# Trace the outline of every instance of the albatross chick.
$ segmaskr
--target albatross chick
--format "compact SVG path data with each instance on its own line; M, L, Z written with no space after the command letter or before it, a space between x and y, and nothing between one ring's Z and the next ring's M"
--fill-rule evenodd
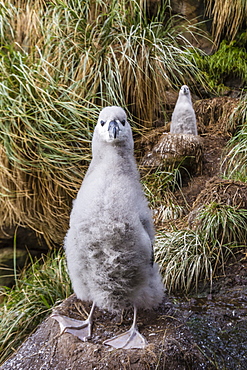
M145 348L146 340L138 331L136 322L137 308L150 309L156 307L162 301L164 289L158 267L154 262L152 245L154 240L154 232L152 216L139 179L139 175L134 157L132 131L127 119L125 111L119 107L113 106L104 108L99 115L98 121L94 131L92 142L92 160L73 205L70 220L70 226L66 236L64 245L66 254L69 273L75 293L79 299L92 302L92 309L86 321L76 320L55 314L51 315L59 322L62 331L72 333L84 341L90 338L92 334L93 315L95 306L112 312L134 306L134 316L133 323L129 331L106 341L104 343L115 348Z
M196 135L198 134L196 120L196 116L193 108L190 91L188 85L183 85L180 90L178 98L172 115L172 119L170 129L170 133L175 134L189 134Z

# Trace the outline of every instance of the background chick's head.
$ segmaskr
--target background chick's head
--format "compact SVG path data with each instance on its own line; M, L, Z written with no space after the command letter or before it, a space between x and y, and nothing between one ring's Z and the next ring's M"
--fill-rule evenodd
M187 85L183 85L180 90L180 94L187 95L191 94L190 93L189 87Z

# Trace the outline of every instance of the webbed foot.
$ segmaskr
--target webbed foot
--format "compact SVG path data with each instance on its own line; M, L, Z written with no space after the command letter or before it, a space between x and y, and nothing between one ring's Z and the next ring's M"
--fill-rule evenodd
M131 329L124 333L114 337L103 342L106 346L107 345L111 346L115 348L129 349L140 348L142 349L146 347L147 343L145 338L141 335L136 327L131 327Z
M73 335L78 337L81 341L86 341L91 338L92 330L92 321L88 318L86 321L74 319L69 317L54 313L50 316L59 322L61 333L69 333Z

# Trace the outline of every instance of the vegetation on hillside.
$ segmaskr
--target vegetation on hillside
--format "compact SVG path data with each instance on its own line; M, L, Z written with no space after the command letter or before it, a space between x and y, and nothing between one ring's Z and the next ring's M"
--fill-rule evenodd
M0 363L4 361L9 355L13 353L13 349L17 348L24 340L36 327L51 311L52 307L71 294L71 287L70 280L67 273L65 258L61 251L57 251L35 262L23 271L16 281L16 285L13 289L3 288L0 291L1 295L5 298L1 305L0 314Z
M239 80L238 84L244 88L245 90L247 82L247 33L245 32L240 35L230 42L223 40L220 44L218 49L211 55L207 55L196 51L194 57L198 67L203 73L211 89L219 94L225 93L228 90L230 90L229 84L231 85L231 80Z
M247 247L247 209L240 208L237 206L232 206L222 203L212 202L207 205L201 207L196 213L196 222L194 227L189 227L184 223L187 228L180 228L171 232L160 232L157 238L157 242L155 246L155 252L156 260L160 265L165 285L170 292L176 292L187 293L198 290L200 282L206 285L209 283L212 290L213 278L220 272L224 273L225 266L229 258L234 256L242 250Z
M147 16L145 10L145 4L135 0L128 1L124 0L111 2L103 1L97 2L85 0L81 1L70 0L58 1L54 0L48 4L37 0L35 2L23 1L22 7L13 5L6 2L3 14L2 52L11 60L19 53L26 56L30 67L44 78L49 85L52 81L52 92L58 96L62 95L55 88L62 86L74 94L74 99L85 105L84 99L102 106L106 104L117 104L128 108L137 120L141 120L144 125L150 125L154 116L154 112L161 111L164 104L164 92L168 87L177 86L189 81L192 85L195 77L200 75L200 71L190 57L192 46L184 35L199 31L193 26L177 26L180 17L171 15L169 1L165 2L154 17L150 20Z
M127 109L135 122L149 127L157 115L164 111L166 88L200 79L200 72L193 60L191 50L192 46L185 37L186 32L191 33L195 28L176 26L176 17L171 15L169 2L165 2L153 19L148 19L144 5L135 0L127 1L100 1L54 0L48 3L40 0L28 1L17 2L1 1L0 65L0 151L1 155L0 180L3 185L1 192L1 207L0 218L5 228L17 225L28 226L44 236L48 243L61 243L67 226L71 200L78 190L90 158L90 141L92 132L100 107L110 104L121 105Z
M238 124L238 129L235 135L230 139L228 143L225 151L225 155L222 161L222 166L223 176L240 181L247 182L247 165L246 167L247 159L247 94L245 94L241 100L236 110L232 116L231 119L236 126L236 120Z

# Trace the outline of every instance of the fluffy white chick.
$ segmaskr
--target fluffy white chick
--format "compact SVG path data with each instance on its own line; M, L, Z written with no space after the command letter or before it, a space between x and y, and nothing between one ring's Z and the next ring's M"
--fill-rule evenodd
M198 134L196 120L196 116L193 108L190 91L188 85L183 85L180 90L178 98L172 115L172 119L170 129L170 133L177 134L189 134L196 135Z
M132 131L127 119L125 111L121 107L113 106L104 108L100 114L94 132L92 142L92 160L74 203L70 218L70 226L65 239L65 249L69 273L76 296L82 300L94 302L87 321L73 320L56 314L52 315L60 324L61 330L77 335L80 339L85 340L91 337L92 333L93 314L95 306L112 311L134 306L134 318L132 327L129 331L106 341L105 344L118 348L143 348L146 344L145 338L138 332L136 322L136 314L138 308L150 309L157 306L162 301L164 290L158 267L153 260L153 252L154 230L152 216L140 182L139 175L134 157Z

